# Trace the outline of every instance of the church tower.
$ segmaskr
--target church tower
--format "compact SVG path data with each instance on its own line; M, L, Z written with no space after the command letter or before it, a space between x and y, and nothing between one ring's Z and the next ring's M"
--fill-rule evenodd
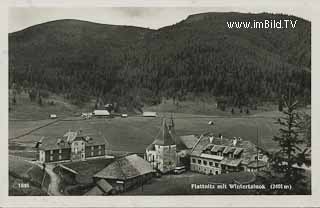
M170 128L172 127L170 123L169 128L168 127L164 118L162 125L161 136L158 138L147 148L146 153L147 157L146 159L151 163L153 167L163 173L166 173L175 169L176 165L176 159L177 155L176 150L176 145L174 139L171 134L169 129Z

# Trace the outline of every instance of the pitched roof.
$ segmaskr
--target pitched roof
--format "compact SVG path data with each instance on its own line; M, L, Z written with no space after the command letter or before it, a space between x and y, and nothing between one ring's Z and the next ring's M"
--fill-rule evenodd
M124 180L142 175L149 173L154 172L154 171L150 164L142 158L135 154L134 155L130 155L115 161L94 175L94 177L100 178L111 179L115 179Z
M189 149L193 148L193 147L196 143L198 140L198 138L194 135L187 135L183 136L180 136L180 140L186 147L187 148Z
M110 192L113 188L106 180L102 179L101 179L97 182L97 186L106 193Z
M191 155L200 157L208 154L201 154L203 153L207 153L206 149L207 149L214 144L213 148L212 146L211 152L214 152L223 151L223 154L232 153L235 155L242 153L241 158L237 159L225 157L224 158L221 162L221 164L223 164L231 166L236 166L240 164L244 164L248 165L252 161L254 160L257 154L257 152L259 148L253 143L249 141L244 140L240 142L237 142L236 146L233 146L232 141L232 139L228 139L224 138L223 139L217 138L212 138L211 136L212 143L210 143L210 137L208 136L203 136L196 144L191 153Z
M100 135L93 134L84 136L75 132L68 131L64 136L59 138L51 137L44 137L40 143L39 148L39 149L46 150L62 149L67 148L71 148L70 143L67 141L75 141L82 140L86 142L86 146L101 145L106 144L106 142L104 138ZM92 138L87 140L86 138Z
M166 122L164 119L163 124L162 131L162 135L161 137L156 139L154 142L154 144L165 146L171 145L175 145L174 139L172 135L172 134L169 133L169 130L166 124Z

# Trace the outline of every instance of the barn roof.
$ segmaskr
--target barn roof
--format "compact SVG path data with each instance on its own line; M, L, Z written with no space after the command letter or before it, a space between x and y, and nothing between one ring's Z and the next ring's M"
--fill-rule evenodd
M132 178L149 173L154 172L154 171L149 163L142 158L135 154L133 154L120 159L115 161L94 175L94 177L98 178L111 179L125 180L131 178Z

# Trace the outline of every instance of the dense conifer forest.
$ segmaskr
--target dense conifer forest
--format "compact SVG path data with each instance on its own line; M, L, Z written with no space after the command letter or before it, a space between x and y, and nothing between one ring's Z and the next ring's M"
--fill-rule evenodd
M92 98L106 102L116 102L124 106L132 105L137 106L145 104L159 104L162 98L172 98L176 100L184 100L190 95L194 97L211 96L224 101L233 106L251 106L263 101L269 101L277 103L290 85L292 91L303 104L310 104L311 96L311 23L298 17L274 14L206 13L189 16L184 20L174 25L154 30L129 26L106 25L76 20L60 20L33 26L26 29L9 34L9 88L14 89L18 88L27 90L32 97L40 90L63 95L75 104L81 104ZM265 20L274 20L287 19L298 20L296 28L284 29L227 29L226 21Z

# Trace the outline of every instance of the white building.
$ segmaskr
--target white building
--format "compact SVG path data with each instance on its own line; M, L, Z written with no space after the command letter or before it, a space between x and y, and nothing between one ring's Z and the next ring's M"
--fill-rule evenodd
M146 158L151 164L153 168L158 170L163 173L166 173L175 169L176 165L177 158L176 145L174 139L170 133L165 121L164 119L163 124L162 135L158 138L156 138L152 144L147 147L146 152Z
M107 110L94 110L93 114L96 116L110 116L110 112Z
M143 117L157 117L157 113L155 112L143 112Z

